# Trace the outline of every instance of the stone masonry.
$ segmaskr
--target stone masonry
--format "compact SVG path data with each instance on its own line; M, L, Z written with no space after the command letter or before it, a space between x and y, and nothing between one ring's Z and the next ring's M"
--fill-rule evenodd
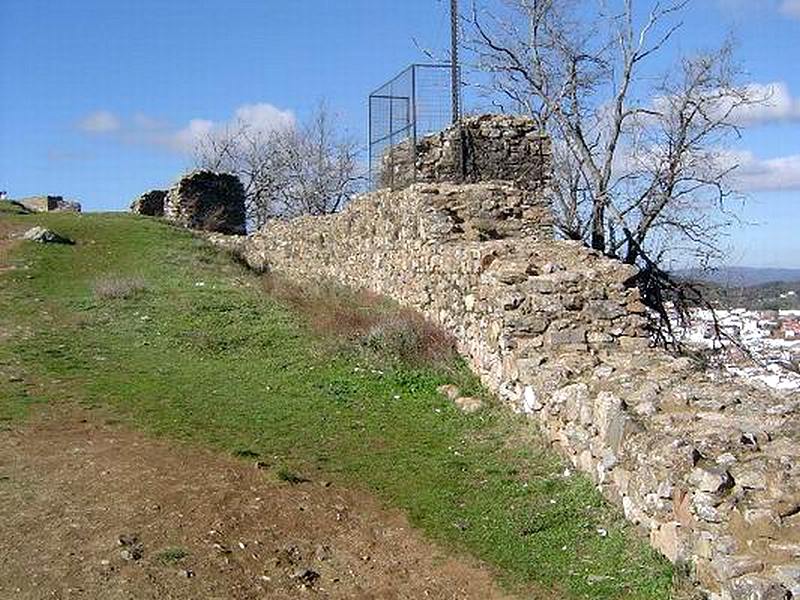
M384 157L379 181L380 187L399 189L416 182L438 183L445 182L459 183L498 180L508 181L523 189L541 188L547 181L547 166L550 162L550 139L537 129L533 121L522 117L503 115L483 115L463 118L460 132L454 127L420 139L415 148L408 141L392 147Z
M245 198L244 189L240 181L235 175L204 170L198 170L183 176L167 193L164 199L163 213L166 219L188 228L227 234L244 234L246 230Z
M540 426L546 438L649 535L651 543L672 561L690 563L700 584L716 599L800 599L800 399L701 372L692 362L649 347L645 310L636 289L626 286L635 269L602 256L576 242L553 240L546 197L547 154L541 151L519 173L503 171L503 165L481 171L506 177L501 181L417 183L396 191L385 189L356 198L339 214L271 222L249 237L212 236L213 241L238 253L254 269L279 271L299 280L331 279L356 288L366 288L419 310L455 336L460 350L484 383L516 410L529 414ZM444 144L449 138L447 131L438 138ZM540 181L525 181L535 172Z

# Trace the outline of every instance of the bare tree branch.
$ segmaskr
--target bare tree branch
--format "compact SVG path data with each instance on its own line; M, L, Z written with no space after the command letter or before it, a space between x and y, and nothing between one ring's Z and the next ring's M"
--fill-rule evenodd
M656 300L658 295L646 286L667 284L659 262L675 257L675 252L653 252L656 246L682 248L702 256L719 255L719 241L729 221L724 202L737 193L729 186L735 166L725 144L740 135L737 117L743 109L767 100L741 84L729 41L715 51L680 57L659 79L653 71L651 59L666 49L682 28L680 16L692 1L649 2L649 13L636 13L647 1L609 0L595 4L570 0L506 0L500 3L473 0L465 37L466 52L477 72L491 79L484 89L494 91L531 115L552 135L554 151L553 202L558 230L567 238L581 239L595 249L641 267L653 276L643 286L644 297Z
M365 179L361 174L358 161L359 151L356 142L339 131L331 114L323 103L319 105L307 123L275 130L259 130L242 121L222 131L214 131L199 140L195 148L195 161L198 166L233 173L239 176L245 187L248 221L251 227L259 228L270 218L295 216L303 214L324 214L339 211L351 196L362 189Z

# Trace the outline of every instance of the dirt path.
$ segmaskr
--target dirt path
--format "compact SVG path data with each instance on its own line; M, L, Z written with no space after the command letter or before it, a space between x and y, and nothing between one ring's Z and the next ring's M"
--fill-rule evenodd
M23 428L0 431L0 598L206 599L295 598L394 598L491 599L508 597L498 590L486 569L468 560L450 558L411 529L402 514L381 508L371 496L315 481L295 484L279 480L251 462L153 440L124 429L84 419L72 412L65 416L52 413Z

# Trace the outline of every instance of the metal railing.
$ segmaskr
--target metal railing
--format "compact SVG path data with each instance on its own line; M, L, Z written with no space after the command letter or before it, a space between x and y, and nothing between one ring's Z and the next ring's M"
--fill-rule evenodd
M452 122L451 83L451 64L412 64L369 95L369 171L371 188L394 187L397 177L413 180L417 141L424 136L442 130ZM407 152L399 152L395 149L401 144L407 145ZM404 173L398 174L398 168L403 169Z

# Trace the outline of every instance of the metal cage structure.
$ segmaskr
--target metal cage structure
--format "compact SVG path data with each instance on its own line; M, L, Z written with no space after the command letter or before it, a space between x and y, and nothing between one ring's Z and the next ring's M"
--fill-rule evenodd
M408 145L407 163L414 166L417 141L426 135L440 131L449 125L453 120L451 96L451 64L412 64L369 95L369 166L370 188L375 189L382 187L394 187L396 174L393 162L396 158L396 152L389 152L403 142ZM413 166L412 172L406 176L414 177Z

